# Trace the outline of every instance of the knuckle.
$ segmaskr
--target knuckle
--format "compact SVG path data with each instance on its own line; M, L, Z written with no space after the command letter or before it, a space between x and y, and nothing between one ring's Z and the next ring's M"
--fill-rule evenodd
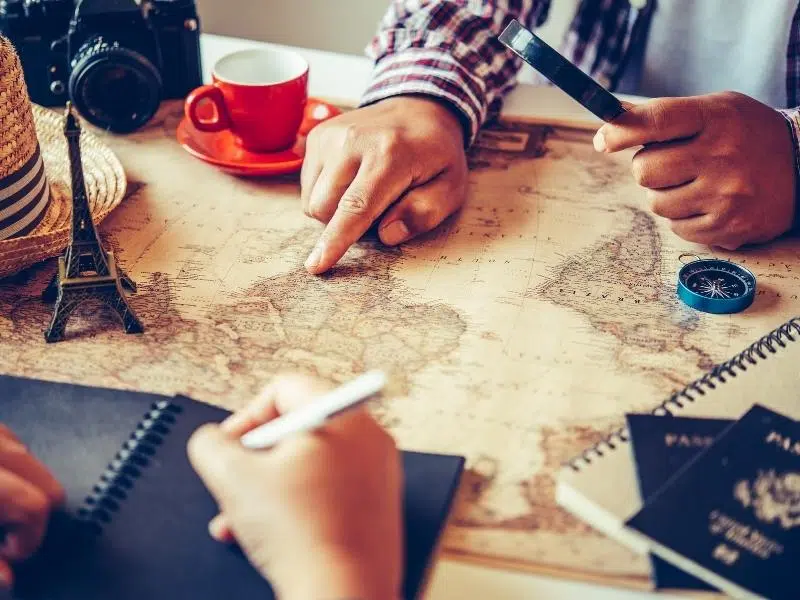
M438 220L439 212L434 204L428 201L429 202L419 202L415 204L413 209L414 215L414 223L420 228L427 230L435 226Z
M742 243L734 239L728 239L718 244L722 249L729 251L734 251L738 250Z
M722 209L728 212L736 208L739 204L755 197L756 195L756 190L752 183L747 179L743 177L730 177L726 182L720 191L720 195L718 201Z
M739 145L738 140L735 140L731 134L718 138L710 150L712 158L717 168L725 169L728 165L731 158L737 154L739 150Z
M357 190L348 190L341 198L338 205L340 210L348 214L357 215L363 215L369 211L369 200L364 192Z
M312 148L316 146L320 140L320 137L324 134L325 130L326 123L322 123L312 128L307 134L306 139L306 145L308 149Z
M728 108L738 111L740 108L746 97L744 94L731 90L726 90L719 93L718 97L723 104L727 105Z
M724 229L728 223L728 221L721 213L715 212L707 215L705 221L705 227L708 231L713 232L718 232Z
M326 121L315 126L306 134L306 148L309 153L321 152L323 148L336 144L337 140L341 138L342 127L330 121Z
M651 178L652 170L650 166L650 162L645 158L638 156L633 159L631 166L632 173L635 180L640 186L646 187Z
M661 196L652 191L648 190L646 195L650 208L651 212L661 217L665 217L665 204Z
M196 460L202 456L205 447L205 443L211 433L216 427L210 423L206 423L199 426L192 434L189 438L187 445L187 451L189 456L192 460Z
M651 104L646 118L650 127L657 131L665 128L669 123L670 116L667 104L663 102L656 101Z
M347 148L352 148L356 146L359 140L363 135L363 128L359 125L355 123L349 123L343 127L343 145Z
M684 233L684 228L682 224L678 221L670 221L669 226L671 231L675 234L682 238L686 239Z
M670 221L670 228L673 233L686 241L694 243L704 243L702 237L697 230L688 228L679 220L675 221Z
M750 99L743 94L733 91L725 91L710 95L709 110L709 116L722 124L727 124L732 120L740 119L744 114ZM727 131L735 128L726 127Z
M304 212L309 217L321 222L327 221L327 212L323 203L317 202L309 202L309 203Z
M401 152L404 145L404 135L401 129L395 127L384 129L377 137L376 144L376 148L379 154L389 156L394 156Z
M303 214L308 217L313 217L312 211L314 210L313 203L311 198L307 198L303 203L302 201L301 207Z
M741 215L734 215L725 219L720 225L724 225L724 230L727 237L734 238L740 238L746 236L748 231L756 224L749 219Z
M736 194L727 194L719 197L714 208L713 213L717 221L721 221L724 219L729 219L734 213L738 203Z
M734 126L729 126L732 120L739 122L739 117L724 114L717 119L723 127L717 127L715 133L710 134L713 138L712 143L706 144L704 154L699 158L705 158L709 168L712 168L721 173L738 173L737 165L748 169L747 157L752 155L752 139L748 139L748 134L744 129ZM743 165L739 164L744 161Z
M718 231L724 228L729 222L729 212L723 208L723 206L719 204L707 213L704 218L705 229L712 231Z

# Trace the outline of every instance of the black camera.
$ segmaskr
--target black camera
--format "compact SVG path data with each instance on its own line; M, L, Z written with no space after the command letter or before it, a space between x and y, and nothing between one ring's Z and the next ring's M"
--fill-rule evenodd
M0 32L13 43L20 57L31 101L44 106L63 106L69 99L88 122L116 133L126 133L136 130L152 118L163 99L185 97L189 91L202 84L202 69L199 44L200 24L194 0L0 0Z

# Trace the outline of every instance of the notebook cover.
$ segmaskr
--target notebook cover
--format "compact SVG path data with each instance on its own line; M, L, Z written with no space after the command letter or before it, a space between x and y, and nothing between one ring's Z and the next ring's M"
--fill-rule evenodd
M734 597L784 599L797 598L796 572L800 559L800 423L756 404L736 423L724 431L710 447L685 464L671 481L626 524L642 535L658 555L687 570Z
M230 596L272 598L270 586L259 576L236 547L220 544L208 537L207 522L217 513L216 504L190 465L186 451L187 438L200 424L224 420L229 411L181 396L175 398L0 376L0 420L10 427L55 474L66 488L69 498L65 511L55 514L41 552L19 570L14 597L19 600L104 599L127 600L190 597L194 600L217 599ZM404 475L404 506L406 525L404 598L414 598L420 591L455 494L465 459L460 456L402 452ZM102 474L154 402L165 401L180 408L148 466L140 470L123 500L105 496L112 504L103 509L109 518L98 535L92 535L73 517Z
M7 426L28 446L32 453L47 465L65 488L67 496L67 508L73 512L77 510L112 458L120 449L121 444L141 419L147 407L152 403L170 398L164 396L128 391L90 387L0 375L0 421Z
M627 414L626 421L634 454L640 494L645 504L679 471L682 466L711 444L720 433L734 422L729 420L678 417L666 418L648 414ZM711 590L715 588L675 567L657 556L651 555L652 575L656 588Z
M800 418L800 403L797 398L800 384L800 317L796 317L769 332L726 362L705 374L654 408L654 414L738 420L757 401L792 418ZM589 448L563 466L557 477L556 500L562 507L622 544L644 555L650 551L646 545L624 525L642 506L632 448L628 441L629 432L622 422L622 428L607 440Z

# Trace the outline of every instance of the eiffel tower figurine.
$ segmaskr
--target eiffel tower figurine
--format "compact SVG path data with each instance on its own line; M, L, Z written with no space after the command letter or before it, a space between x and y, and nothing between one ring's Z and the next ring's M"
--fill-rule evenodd
M45 332L46 342L63 341L67 322L73 311L85 300L96 299L107 305L117 313L127 333L142 333L143 327L127 300L122 286L132 292L136 291L135 283L117 267L113 252L104 250L93 222L86 191L81 158L80 143L81 127L72 105L67 103L64 131L67 140L71 170L71 183L73 204L70 242L64 255L59 258L57 272L43 294L44 302L56 301L50 325Z

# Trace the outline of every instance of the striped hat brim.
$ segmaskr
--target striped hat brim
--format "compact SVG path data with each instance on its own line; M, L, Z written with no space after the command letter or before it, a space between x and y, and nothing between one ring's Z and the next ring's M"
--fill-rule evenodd
M37 147L33 155L18 171L7 177L0 179L0 239L6 239L26 235L35 229L41 221L46 211L50 197L50 190L40 149Z

